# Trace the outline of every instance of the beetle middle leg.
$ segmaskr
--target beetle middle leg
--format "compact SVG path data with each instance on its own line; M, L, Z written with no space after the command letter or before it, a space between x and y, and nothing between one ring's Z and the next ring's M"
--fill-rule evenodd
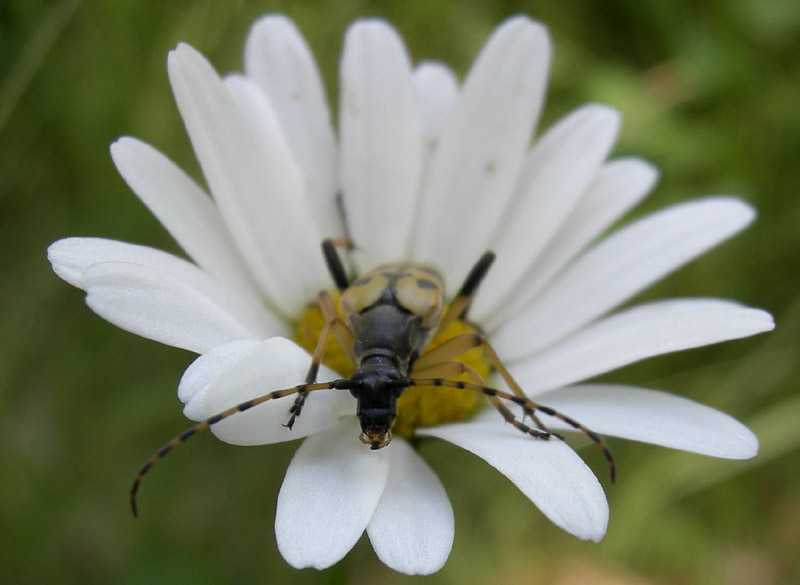
M416 379L437 378L450 379L465 373L472 381L474 385L481 387L488 387L487 381L472 368L462 362L452 361L446 361L420 369L413 370L412 377ZM564 440L562 435L549 431L538 419L535 414L526 413L536 422L538 428L534 429L524 424L524 418L521 422L497 395L485 394L487 398L503 417L507 423L511 424L519 430L534 437L547 440L553 437Z
M517 397L526 398L525 393L499 358L497 354L485 336L479 333L465 333L456 336L422 354L414 363L414 377L418 377L415 371L422 370L461 355L474 348L481 347L485 353L490 363L497 371L505 382ZM541 431L549 432L535 413L527 413ZM492 403L508 421L507 415L498 406L494 400Z
M563 422L584 434L599 447L607 462L609 469L611 484L615 482L616 468L614 458L602 438L584 425L572 418L551 408L520 396L494 388L473 383L443 378L421 378L413 377L405 380L406 387L448 387L471 391L510 402L521 407L525 415L533 417L534 411L538 411L555 418ZM513 418L510 422L520 431L538 438L548 439L553 436L564 438L546 430L534 429Z

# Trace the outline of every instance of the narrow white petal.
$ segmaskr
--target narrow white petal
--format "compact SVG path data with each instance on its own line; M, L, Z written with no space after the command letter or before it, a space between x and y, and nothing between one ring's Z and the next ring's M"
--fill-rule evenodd
M410 60L396 31L383 21L358 21L347 31L341 66L340 130L341 134L341 181L347 213L348 226L357 247L363 254L361 260L365 266L373 266L379 262L406 257L418 193L423 150L420 111L412 76Z
M87 293L86 302L89 307L104 319L129 332L169 345L200 353L238 339L254 337L255 333L224 308L196 289L166 273L143 265L124 262L104 262L90 266L83 274L83 285Z
M424 141L428 150L432 152L436 147L439 137L458 95L458 81L452 70L442 63L434 62L422 62L414 70L414 81L417 92L420 108Z
M311 360L307 352L286 338L275 337L263 341L228 362L207 388L196 395L192 401L191 418L205 419L234 406L277 390L293 387L304 382ZM355 402L348 392L337 390L323 390L309 393L301 414L291 430L283 426L289 419L289 412L296 395L268 401L249 410L234 415L212 427L212 432L223 441L234 444L249 445L266 444L297 439L333 426L339 415L355 412ZM328 381L339 377L336 373L322 365L317 381Z
M442 568L451 550L454 534L454 518L448 497L440 481L420 456L403 440L395 439L391 445L389 473L385 491L367 528L367 532L377 555L384 564L397 571L407 574L431 574Z
M770 314L761 310L749 308L727 300L694 298L665 300L639 305L600 320L529 358L524 358L525 339L519 339L513 347L499 346L495 348L506 361L517 361L510 370L526 392L531 394L577 382L650 357L753 335L774 329L774 322Z
M69 284L85 290L82 278L84 271L93 264L104 262L128 262L141 264L170 273L177 269L181 274L184 270L185 261L163 251L153 248L103 238L71 237L56 241L48 247L48 258L55 273Z
M658 172L654 166L643 160L635 158L624 158L609 162L598 170L584 196L580 198L574 210L550 241L545 249L523 277L507 302L489 318L482 322L492 334L503 323L524 309L530 302L552 279L559 271L592 241L648 194L657 180Z
M338 187L336 142L322 80L310 49L292 21L281 15L267 15L254 23L247 37L244 56L245 73L266 94L276 113L282 132L303 172L308 197L319 225L324 227L324 235L333 237L343 235L340 215L336 207L335 198Z
M253 135L261 144L263 151L271 155L270 165L285 166L295 187L306 184L306 177L301 175L301 170L290 149L288 137L284 135L277 112L267 97L255 82L244 76L237 74L226 75L223 81L244 116L248 121L253 131ZM315 209L310 208L311 214L306 220L313 233L321 233L329 228L321 214L317 214ZM326 205L335 206L335 193L330 193ZM288 192L285 196L301 196L299 191L293 194ZM340 220L336 219L332 227L335 231ZM325 231L326 236L331 235Z
M205 412L197 412L193 409L188 409L189 403L197 404L203 400L192 400L198 395L205 392L211 383L233 362L261 342L259 340L249 339L242 339L214 348L195 359L183 373L178 388L178 399L187 404L184 413L188 418L195 420L201 420L207 417Z
M494 335L493 342L500 347L509 348L522 339L526 340L526 352L532 352L550 345L617 306L645 288L743 229L755 218L755 212L749 204L731 197L718 196L700 199L672 206L638 220L614 233L576 259L527 309L507 323Z
M543 26L524 17L513 17L498 27L481 51L467 77L443 129L423 189L414 247L414 257L433 262L444 269L447 283L462 279L476 258L487 249L489 238L502 215L510 198L543 101L550 56L549 36Z
M439 138L458 96L459 84L454 72L444 64L430 61L421 63L414 69L414 81L420 106L422 124L423 146L423 156L422 169L420 175L420 185L425 185L431 161L438 147ZM415 216L415 222L419 221L419 217L426 211L418 205Z
M712 408L679 396L655 390L617 385L591 384L559 389L537 397L542 403L564 412L601 435L615 436L705 455L730 459L750 459L758 453L758 439L749 429L730 416ZM552 428L565 428L560 422L553 421Z
M355 417L348 417L332 429L312 436L305 440L296 453L288 469L278 497L275 524L275 530L278 548L285 560L295 568L313 567L319 569L327 568L342 559L361 536L374 513L385 487L389 470L391 446L373 452L358 440L359 429Z
M225 283L251 302L260 303L258 292L217 208L205 192L187 175L170 160L151 146L134 138L124 136L110 146L112 158L119 172L133 191L159 220L191 258L201 267L218 280Z
M556 440L546 441L534 439L503 423L498 416L496 421L485 421L454 424L417 430L417 434L437 437L453 443L481 457L511 480L553 523L580 539L598 541L604 536L608 521L608 505L603 490L596 477L577 454L563 442Z
M247 119L210 64L190 46L182 44L169 54L168 65L170 82L194 149L212 193L228 226L259 284L272 303L286 314L296 314L325 282L325 270L319 249L320 236L313 221L311 208L306 198L302 175L277 127L267 136L256 136L253 121Z
M533 263L576 206L613 145L619 129L620 117L616 110L596 104L589 104L574 111L551 127L536 143L525 160L515 191L515 195L499 225L489 247L498 255L491 272L493 286L485 288L477 298L472 314L480 321L485 314L504 304L507 296L520 286L520 282Z
M48 249L48 257L57 275L74 286L87 290L87 285L83 279L84 272L94 264L109 262L137 264L165 274L201 295L207 297L214 303L235 317L259 337L287 334L286 326L260 304L232 293L192 263L157 249L108 239L73 237L54 242Z

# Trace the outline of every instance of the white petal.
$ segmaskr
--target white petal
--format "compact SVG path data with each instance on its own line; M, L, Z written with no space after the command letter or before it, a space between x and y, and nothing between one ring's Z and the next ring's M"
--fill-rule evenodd
M340 120L342 169L341 181L347 213L348 226L357 247L365 255L359 260L370 267L380 262L407 257L408 246L418 193L422 158L421 119L409 59L402 41L392 27L382 21L357 21L347 32L341 66Z
M566 413L601 435L609 435L649 443L700 454L729 459L750 459L758 453L758 439L749 429L728 415L707 406L676 395L649 389L612 385L592 384L560 389L537 397L542 403ZM556 421L551 426L555 428L567 428Z
M295 568L310 567L324 569L338 562L353 546L360 537L374 513L385 487L389 470L391 445L378 451L372 451L358 440L359 429L355 417L349 417L334 428L306 439L296 453L287 471L277 502L275 529L278 548L285 560Z
M492 267L492 287L486 287L477 298L472 314L480 321L483 315L501 305L508 294L516 289L528 269L575 207L613 145L619 128L620 116L615 110L596 104L589 104L574 111L551 127L535 144L525 161L515 191L515 195L501 221L489 247L498 255Z
M107 262L137 264L168 276L170 281L180 281L182 289L192 289L232 316L236 317L248 330L252 330L254 334L248 337L261 337L286 333L286 327L276 316L264 309L262 305L242 298L221 285L192 263L157 249L101 238L66 238L53 243L48 249L48 257L57 275L74 286L87 290L87 284L84 280L84 273L92 265Z
M188 406L184 410L184 414L189 418L195 420L202 420L207 417L203 406L203 412L197 412L196 408L204 400L194 400L200 393L204 393L212 382L239 357L260 343L260 340L248 339L234 341L212 349L195 359L183 373L178 388L178 398Z
M283 133L277 112L266 96L256 84L248 78L237 74L226 75L223 82L254 131L254 136L261 144L263 151L273 157L267 164L285 166L295 187L305 184L305 177L300 175L301 171L290 150L288 139ZM312 226L311 233L320 233L329 227L321 222L325 219L309 208L312 213L305 221ZM330 193L328 204L335 206L335 193ZM283 196L298 197L304 196L298 191L293 194L288 192ZM335 222L333 229L337 230Z
M446 65L436 62L422 62L414 69L414 80L420 105L424 142L429 150L435 150L442 129L446 122L458 94L458 82L454 73Z
M619 230L576 259L531 305L529 309L516 316L494 335L493 342L499 347L510 348L522 339L526 340L526 352L532 352L555 342L618 305L643 289L746 227L755 217L754 209L743 201L730 197L716 196L675 205L645 217Z
M454 522L453 513L446 493L440 481L420 456L403 439L395 439L391 445L389 473L385 491L367 528L367 532L377 555L384 564L397 571L407 574L431 574L442 568L451 550L454 534Z
M463 279L471 264L487 249L489 238L509 201L543 101L550 56L549 36L543 26L524 17L516 17L508 20L495 31L482 50L465 80L462 90L441 133L437 150L432 159L420 202L421 209L414 243L414 258L433 262L444 270L447 283Z
M104 262L126 262L142 264L171 273L176 269L180 275L186 271L187 262L163 251L148 247L102 238L71 237L56 241L48 247L48 258L55 273L61 278L75 287L84 288L82 277L85 270L93 264Z
M168 274L142 265L123 262L106 262L92 265L83 274L87 305L100 316L115 325L129 332L169 345L200 353L238 339L254 337L255 333L224 308L194 288Z
M577 454L560 440L538 440L523 434L509 425L504 425L498 415L497 420L454 424L417 430L417 434L437 437L453 443L481 457L511 480L550 520L563 529L581 539L599 541L605 533L608 521L608 505L603 490L596 477Z
M513 294L504 305L489 318L482 322L492 334L504 322L520 312L560 270L594 239L647 195L657 181L658 171L654 166L643 160L634 158L626 158L609 162L599 169L586 193L578 202L574 210L550 241L546 248L522 278Z
M225 283L251 302L260 303L257 289L215 205L204 191L168 158L149 145L131 137L122 137L111 145L111 155L118 170L129 186L164 226L192 259L201 267L220 281Z
M320 236L313 221L311 208L306 198L302 175L277 127L266 136L256 136L253 122L245 118L231 95L208 62L190 46L182 44L169 54L168 65L170 82L196 154L212 193L227 224L261 288L272 302L286 314L293 315L328 281L319 249Z
M531 394L577 382L649 357L749 336L774 329L774 320L766 311L749 308L727 300L709 299L675 299L654 302L633 307L590 325L530 358L523 359L511 368L512 373L527 393ZM519 360L524 354L524 339L512 347L495 347L506 361Z
M336 207L335 198L338 186L336 142L322 80L309 47L291 20L281 15L268 15L254 22L248 35L245 48L244 61L246 75L254 81L268 97L293 154L303 172L308 197L319 225L324 227L324 236L343 235L340 215Z
M265 340L229 362L226 368L216 376L204 392L199 392L191 402L202 400L202 407L192 403L192 418L205 419L234 406L277 390L293 387L304 382L311 360L307 352L287 339L278 337ZM297 439L330 427L336 424L338 415L355 413L355 402L347 391L335 390L323 390L310 393L299 417L291 430L283 426L289 419L289 409L295 400L295 395L269 401L244 412L238 413L214 425L211 430L219 438L228 443L246 445L266 444ZM339 378L335 372L322 365L317 381L327 381Z

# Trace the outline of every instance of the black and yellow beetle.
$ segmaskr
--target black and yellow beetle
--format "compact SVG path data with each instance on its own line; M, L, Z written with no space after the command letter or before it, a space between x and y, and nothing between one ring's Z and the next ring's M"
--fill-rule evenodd
M129 494L133 513L137 515L136 494L142 478L155 463L188 438L230 416L250 409L269 400L295 396L286 425L290 430L301 412L308 393L322 390L349 390L357 400L356 412L362 429L360 440L374 450L386 447L392 440L392 426L397 414L397 400L406 389L413 387L445 387L461 389L485 395L506 421L522 432L539 439L564 438L547 429L537 416L537 411L554 417L583 433L599 446L608 462L612 484L615 478L614 459L602 439L580 423L550 408L529 400L505 367L484 335L477 332L459 334L434 347L429 347L431 340L454 320L463 320L479 287L495 258L494 252L485 252L471 270L456 296L445 310L445 289L442 276L434 266L421 263L399 262L381 265L350 283L337 250L336 245L348 246L347 241L323 240L322 248L327 266L341 297L339 304L344 319L339 318L332 297L325 290L319 293L317 303L324 320L304 383L290 388L276 390L228 409L189 428L166 444L145 463L135 478ZM320 383L316 381L330 334L335 336L339 344L356 368L349 378ZM453 359L476 347L482 348L490 363L513 392L506 392L489 386L482 376L469 366ZM536 427L527 425L509 410L504 401L518 405ZM471 381L453 380L464 373Z

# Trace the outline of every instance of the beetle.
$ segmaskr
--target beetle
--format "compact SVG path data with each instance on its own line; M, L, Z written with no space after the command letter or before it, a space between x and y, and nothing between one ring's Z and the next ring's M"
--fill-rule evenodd
M549 431L537 416L537 412L556 418L584 434L600 448L609 466L611 484L615 482L615 460L601 437L577 421L553 409L529 399L504 365L485 336L479 332L459 334L434 347L429 347L430 341L456 319L464 320L479 287L495 259L494 252L486 251L473 266L453 300L445 310L445 287L442 275L434 265L412 262L397 262L380 265L351 282L336 247L352 247L346 239L322 241L322 250L328 270L341 296L339 303L344 319L338 317L333 299L324 289L318 294L317 303L324 320L304 383L292 387L273 391L230 408L190 427L160 448L139 470L130 489L130 501L133 513L137 517L136 494L143 477L155 463L190 437L233 415L268 401L291 396L295 397L285 426L291 429L300 415L309 393L324 390L348 390L356 400L356 413L361 427L360 440L374 451L387 446L392 440L392 425L397 415L397 399L409 387L450 387L485 395L507 422L525 434L541 440L564 439L562 435ZM350 377L321 383L316 381L330 335L334 336L356 368ZM491 364L512 391L508 392L491 387L472 367L453 359L476 347L482 348ZM523 416L521 421L503 402L509 402L522 408ZM463 373L472 381L452 380ZM533 426L525 424L525 417L533 421Z

